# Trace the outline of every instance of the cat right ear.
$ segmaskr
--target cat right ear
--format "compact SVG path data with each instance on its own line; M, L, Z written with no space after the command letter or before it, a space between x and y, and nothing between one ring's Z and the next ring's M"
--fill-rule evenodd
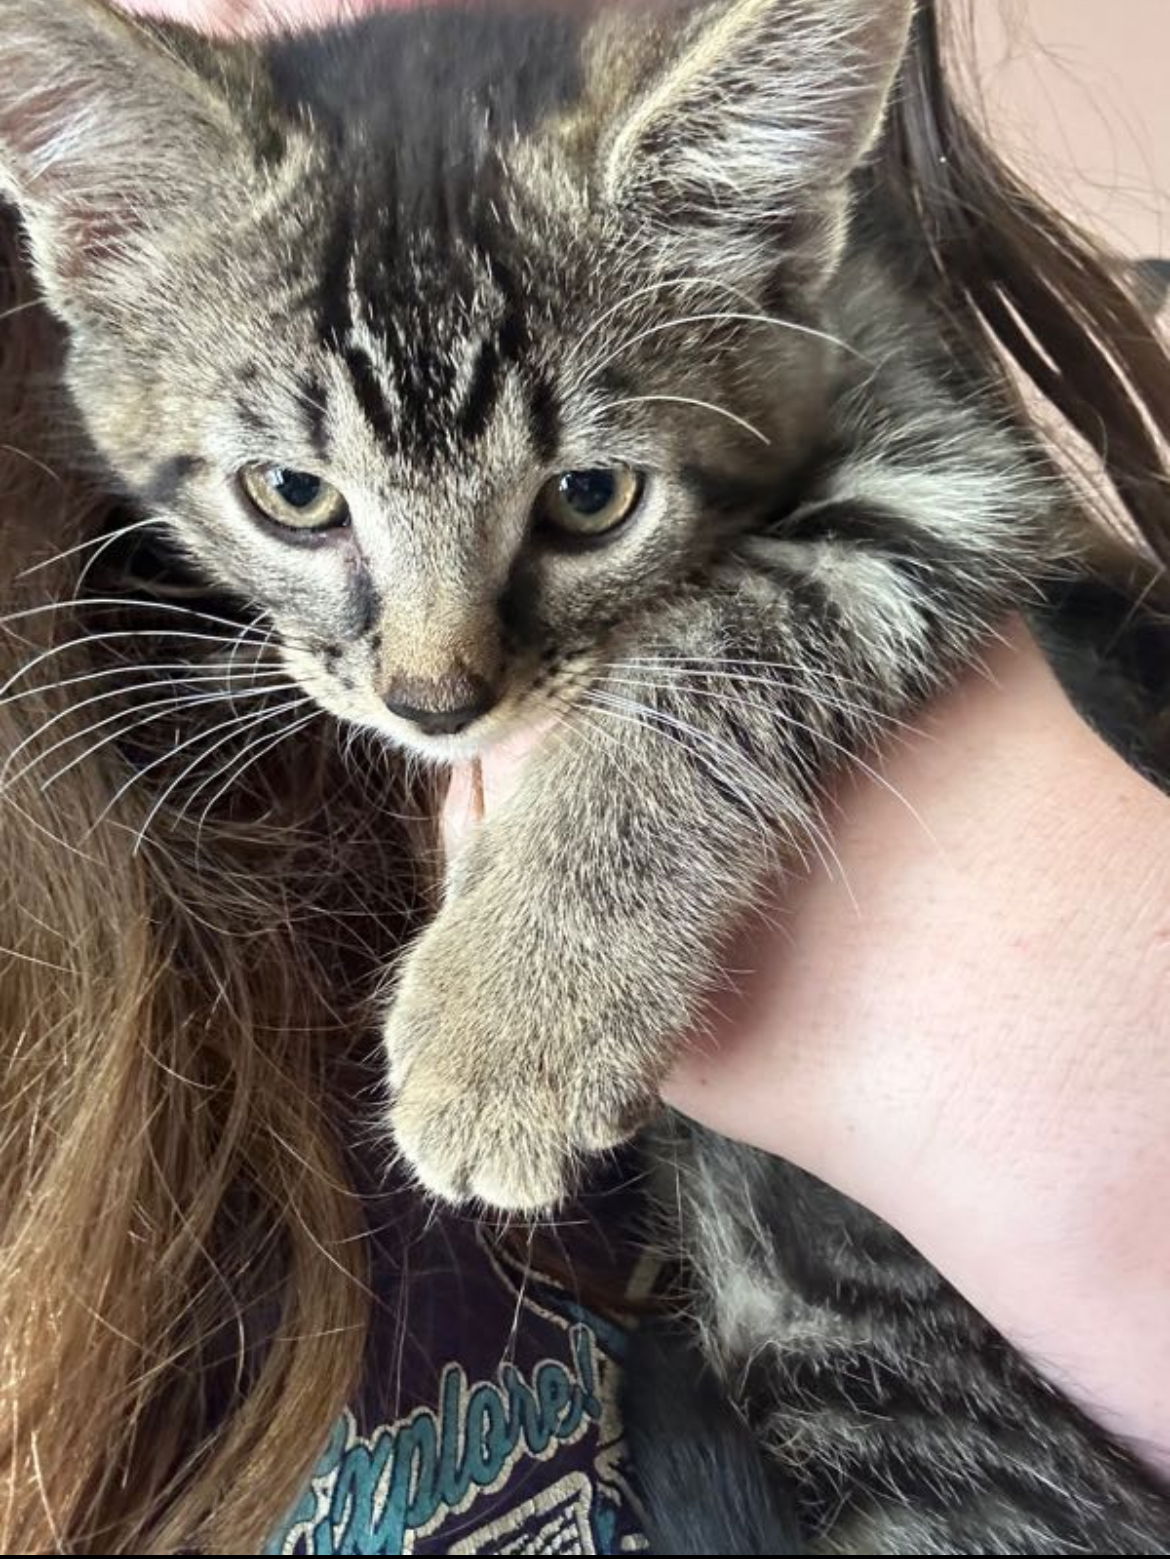
M914 0L620 0L615 4L600 0L584 46L585 93L592 128L593 187L605 202L671 231L698 257L726 267L747 256L753 230L763 243L778 219L842 207L847 180L876 138L909 33Z
M69 323L99 310L113 273L147 255L153 231L207 191L210 170L239 146L227 104L189 61L204 45L179 30L135 21L98 0L0 0L0 192L13 200L22 213L38 278L51 306Z

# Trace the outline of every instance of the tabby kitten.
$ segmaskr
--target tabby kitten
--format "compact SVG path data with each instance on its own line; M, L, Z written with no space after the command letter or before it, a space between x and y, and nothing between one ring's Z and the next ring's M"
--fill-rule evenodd
M158 518L213 582L264 608L292 674L325 709L441 766L539 722L550 725L513 799L492 816L458 862L444 907L401 969L385 1029L396 1143L422 1183L440 1197L529 1211L559 1202L582 1155L617 1144L655 1113L658 1086L717 973L721 942L773 870L815 848L827 776L938 687L1069 552L1041 466L996 391L914 294L896 228L864 173L908 39L912 0L734 0L395 13L297 38L214 46L176 28L129 24L99 0L0 0L0 173L22 211L39 280L70 335L69 385L94 444L126 490ZM684 1190L681 1229L706 1356L753 1432L750 1450L724 1437L750 1487L755 1536L706 1535L692 1510L669 1542L899 1552L1166 1551L1170 1505L1135 1466L1045 1385L888 1229L792 1169L683 1125L665 1127ZM765 1302L745 1307L728 1273L748 1274ZM634 1418L654 1417L648 1376Z

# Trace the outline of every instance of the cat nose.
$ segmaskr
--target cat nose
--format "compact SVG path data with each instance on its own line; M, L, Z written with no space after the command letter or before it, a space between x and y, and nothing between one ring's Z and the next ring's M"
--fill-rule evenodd
M396 678L383 695L383 701L390 712L414 725L425 735L433 736L458 734L492 708L497 703L497 695L482 678L469 672L431 681L406 678Z

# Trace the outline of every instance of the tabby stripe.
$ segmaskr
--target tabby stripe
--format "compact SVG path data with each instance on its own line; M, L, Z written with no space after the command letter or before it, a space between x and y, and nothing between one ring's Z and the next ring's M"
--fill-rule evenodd
M941 574L946 575L949 585L956 572L960 578L972 559L969 550L947 542L932 531L926 531L904 516L882 506L858 500L830 500L803 507L777 524L775 534L791 541L835 543L844 547L860 544L888 560L926 589Z
M508 266L489 246L485 245L484 250L490 274L505 303L505 311L498 333L498 344L501 357L508 362L517 363L524 354L529 344L529 333L525 310L524 293Z
M381 389L373 362L365 351L356 347L348 347L343 353L343 361L351 376L360 406L374 434L383 442L391 442L394 436L395 426L393 416Z
M553 385L541 375L532 374L529 391L529 426L533 444L539 459L546 464L553 464L560 443L561 433L561 422L559 402Z
M328 434L329 416L328 387L319 375L313 373L298 381L299 399L306 417L309 441L317 457L323 462L328 462L331 452Z
M338 349L351 332L352 324L349 295L349 279L353 247L352 214L343 201L338 207L335 221L327 239L322 263L320 281L317 291L318 335L322 344L333 350Z
M474 443L481 438L487 427L498 400L502 385L502 368L501 355L497 340L487 339L481 346L472 375L469 390L458 416L459 433L465 441Z
M523 308L523 294L509 268L492 250L490 244L481 233L480 242L489 272L504 301L504 313L494 339L484 341L477 358L468 394L458 416L459 432L466 442L473 443L479 440L487 429L503 388L506 367L519 363L529 342L529 334Z
M727 472L713 470L697 465L683 466L680 474L685 485L707 515L740 519L769 512L777 505L776 483L746 478Z
M151 474L143 490L143 497L150 508L170 509L192 479L203 473L207 468L207 462L201 457L189 453L174 456L160 463Z
M234 409L237 420L241 428L262 439L271 440L274 436L273 425L259 408L252 402L242 395L237 395L234 402Z
M342 347L352 331L349 285L353 256L353 217L348 206L343 203L338 206L336 218L326 244L318 297L318 334L323 344L333 351L342 351L342 359L351 377L360 406L373 432L381 441L390 441L394 433L394 421L378 381L373 362L365 351L354 346ZM317 434L323 436L324 428L317 428Z
M362 638L373 632L381 616L382 606L381 596L368 570L362 567L353 580L350 616L355 637Z

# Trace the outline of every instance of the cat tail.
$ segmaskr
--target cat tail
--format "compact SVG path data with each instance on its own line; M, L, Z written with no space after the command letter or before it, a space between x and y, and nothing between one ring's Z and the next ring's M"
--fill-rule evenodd
M623 1377L623 1412L635 1483L640 1497L650 1553L665 1555L797 1555L806 1552L780 1468L771 1462L688 1334L676 1323L647 1318L629 1337Z

